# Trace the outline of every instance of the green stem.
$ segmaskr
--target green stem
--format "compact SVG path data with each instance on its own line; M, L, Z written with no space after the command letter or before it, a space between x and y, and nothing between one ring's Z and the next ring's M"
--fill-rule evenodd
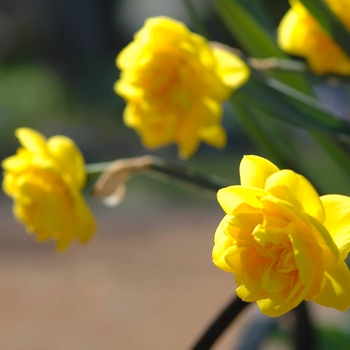
M294 327L294 332L292 340L294 347L294 349L298 350L302 350L306 349L311 350L316 350L317 346L316 347L316 342L313 324L308 310L308 306L304 300L302 303L297 306L294 310L296 317L296 323Z
M276 57L264 58L246 57L241 54L239 56L253 69L262 72L272 72L276 71L287 72L293 72L303 74L303 75L312 77L315 81L315 79L326 82L332 81L333 82L337 82L339 81L349 83L350 79L348 76L344 76L333 73L321 75L317 75L312 71L309 68L306 63L300 61L295 59L281 59Z
M190 349L195 350L209 350L212 346L233 321L237 318L240 314L249 304L249 303L243 301L235 295L234 297L224 309L220 312L218 316L213 322L205 331L204 333L194 346Z
M196 187L200 189L208 190L216 193L220 189L229 185L222 181L211 176L204 175L196 170L192 168L177 164L169 162L165 160L160 158L152 157L152 162L149 169L151 171L155 174L164 177L164 181L169 180L179 182L187 186Z
M276 71L274 70L283 71L297 72L303 74L311 72L308 67L305 63L297 60L287 59L283 59L275 57L265 58L259 58L249 57L245 59L247 63L250 67L259 71Z
M160 180L167 182L176 183L186 188L198 190L202 192L205 191L215 194L220 189L229 185L223 181L212 176L205 175L192 168L174 163L172 163L160 158L152 156L144 156L130 159L121 159L120 162L125 162L125 169L118 167L118 171L127 171L130 175L136 172L142 172L151 177L155 177ZM104 172L111 166L117 162L115 161L111 162L107 162L91 164L86 165L86 171L88 175L88 188L92 187L91 182L95 182L98 175L102 174ZM137 165L141 159L144 165L141 169L136 166L133 169L133 159Z

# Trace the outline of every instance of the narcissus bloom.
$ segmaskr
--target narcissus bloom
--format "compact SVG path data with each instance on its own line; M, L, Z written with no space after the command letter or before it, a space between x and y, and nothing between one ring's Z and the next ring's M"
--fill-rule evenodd
M218 47L210 47L207 41L201 36L193 33L182 23L166 17L155 17L147 20L143 28L135 34L134 41L121 51L116 60L117 65L121 71L120 79L115 83L115 91L126 100L127 106L124 112L124 121L126 125L136 130L140 136L144 147L155 148L171 143L176 143L179 148L179 155L184 158L191 156L197 149L201 141L218 148L224 147L226 143L226 134L221 124L222 111L221 103L227 99L233 90L245 83L249 76L249 69L242 60L232 53Z
M307 61L311 69L317 74L333 73L343 75L350 75L350 59L340 46L335 42L301 3L297 0L290 0L291 8L286 14L279 25L278 32L278 42L280 47L287 52L294 55L304 57ZM350 2L347 0L324 0L330 8L339 18L350 32Z
M348 254L350 247L350 197L339 195L327 195L319 197L316 191L306 178L290 170L281 170L266 159L255 156L245 156L240 165L241 185L227 187L218 191L218 200L226 214L216 231L213 252L213 261L220 268L234 274L237 286L236 293L242 300L249 302L256 302L263 313L270 316L279 316L294 308L304 300L311 300L322 305L344 311L350 307L350 272L344 260Z
M96 226L95 221L83 198L81 191L85 183L86 175L84 168L84 161L81 153L73 141L66 136L55 136L46 140L43 135L29 128L19 128L15 133L22 146L18 150L16 155L7 158L1 163L4 170L3 190L6 194L13 198L14 202L13 212L17 219L26 225L28 231L35 234L37 241L45 241L52 239L57 241L57 250L62 251L69 246L74 237L81 242L86 242L93 236Z

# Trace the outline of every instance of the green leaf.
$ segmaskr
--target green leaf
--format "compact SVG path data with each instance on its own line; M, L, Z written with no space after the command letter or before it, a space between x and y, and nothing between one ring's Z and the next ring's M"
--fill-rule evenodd
M350 124L346 120L342 119L338 113L326 107L317 100L274 79L267 79L263 82L252 77L248 82L233 94L239 96L248 105L256 109L260 109L271 116L289 124L309 129L316 129L334 133L350 135Z
M350 123L343 119L339 113L330 107L326 107L323 103L318 100L292 88L274 79L268 79L266 83L268 87L280 93L284 94L294 107L303 112L304 118L307 117L314 127L324 127L328 131L333 131L350 135Z
M274 39L259 22L242 7L237 0L215 0L215 3L218 14L227 28L236 40L251 57L262 58L275 57L285 59L289 58L289 56L279 49ZM307 80L304 76L295 74L295 73L283 71L276 71L269 74L289 85L312 96L312 90Z
M340 20L330 9L324 1L320 0L299 0L307 9L319 23L323 28L339 45L346 53L350 58L350 33L349 31Z
M333 160L348 177L350 177L350 164L349 153L347 149L343 147L341 143L329 137L329 136L319 132L314 131L310 133L314 139L326 150L328 154L330 154Z
M286 58L289 56L280 50L270 35L263 26L260 25L257 20L253 17L235 0L215 0L216 9L219 15L228 29L234 37L251 56L261 58L273 57Z
M286 168L294 168L291 164L291 159L284 154L283 148L279 147L281 145L275 140L274 136L269 134L269 132L258 123L254 115L248 106L245 102L241 97L241 95L235 93L231 96L229 101L232 108L235 114L236 119L242 128L259 150L260 150L271 160L276 164L281 167Z
M238 0L241 5L251 14L254 16L265 29L272 33L276 30L275 29L268 11L265 2L261 0Z

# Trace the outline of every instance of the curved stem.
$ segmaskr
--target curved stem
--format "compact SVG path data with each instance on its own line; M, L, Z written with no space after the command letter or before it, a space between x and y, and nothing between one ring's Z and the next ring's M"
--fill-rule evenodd
M211 348L211 347L222 334L228 327L236 318L250 303L245 302L239 298L235 295L233 299L221 312L211 325L210 325L197 342L191 349L194 350L207 350Z
M311 350L316 350L315 337L313 328L306 302L304 300L299 306L294 309L296 316L296 323L293 336L294 349L298 350L302 350L306 349Z
M169 162L163 159L155 157L152 157L152 162L150 163L149 170L156 174L160 175L172 180L178 181L189 186L196 187L204 190L208 190L215 193L220 189L224 187L228 186L228 184L214 177L209 175L205 175L199 172L193 168Z
M211 196L215 195L218 190L229 185L229 184L213 176L203 174L192 168L165 160L154 156L143 156L135 158L121 159L116 161L92 164L86 165L86 169L89 179L86 190L96 187L96 179L99 175L103 174L103 178L102 182L109 181L109 187L112 186L112 191L121 183L126 182L133 174L142 172L144 174L162 181L174 183L178 184L184 188L210 194ZM97 182L101 181L101 175Z

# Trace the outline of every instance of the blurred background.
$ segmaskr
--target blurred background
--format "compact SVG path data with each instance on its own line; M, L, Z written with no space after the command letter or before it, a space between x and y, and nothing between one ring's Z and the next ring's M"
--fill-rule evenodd
M0 194L0 304L0 348L8 350L60 350L159 349L176 350L189 348L213 317L234 295L233 277L215 268L211 261L213 233L224 214L215 200L140 175L129 181L126 199L119 207L111 209L92 199L88 199L100 225L96 236L86 247L75 244L65 254L56 254L52 244L37 245L11 215L11 200ZM130 42L135 31L139 30L148 16L165 15L182 21L194 30L182 1L142 0L1 0L0 6L0 159L15 153L18 143L13 133L16 128L24 126L34 128L48 137L62 133L75 140L88 163L152 154L179 162L175 145L154 151L144 150L136 133L122 124L124 102L112 91L119 74L115 66L115 58L121 49ZM227 108L224 123L229 135L229 143L224 153L204 146L186 164L205 172L209 171L231 183L238 183L238 164L243 154L259 152L243 133ZM331 160L317 155L317 149L301 131L288 129L293 140L319 160L314 170L332 172L332 176L325 176L323 180L331 191L349 193L341 174L329 166ZM197 0L193 3L214 40L237 46L216 17L211 0ZM245 322L257 312L253 306L239 323L226 334L214 349L234 349L240 341ZM277 24L289 6L287 0L267 0L262 3L270 10L272 22ZM349 323L348 316L330 312L335 317L324 318L336 333L338 329ZM279 338L274 337L265 349L289 349ZM314 309L315 315L323 315L322 310Z

